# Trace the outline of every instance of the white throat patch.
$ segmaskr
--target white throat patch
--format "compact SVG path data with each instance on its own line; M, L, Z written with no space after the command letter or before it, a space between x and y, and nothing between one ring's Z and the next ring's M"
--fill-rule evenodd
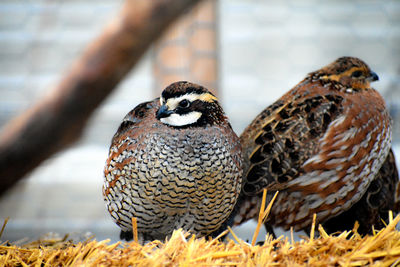
M183 126L192 124L198 121L202 114L201 112L193 111L187 114L182 114L182 115L174 113L170 114L168 117L162 118L160 120L162 123L173 126Z

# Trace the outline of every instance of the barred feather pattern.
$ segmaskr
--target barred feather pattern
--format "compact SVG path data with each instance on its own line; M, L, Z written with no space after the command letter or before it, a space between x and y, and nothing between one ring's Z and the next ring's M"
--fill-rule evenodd
M142 243L156 239L162 240L171 235L174 229L182 228L199 236L205 236L217 230L228 217L233 209L240 192L242 175L241 158L241 150L239 139L234 133L230 125L226 120L219 124L197 127L178 128L169 126L159 121L156 117L156 112L160 107L159 98L138 106L127 115L113 139L104 171L105 177L103 193L107 208L113 219L123 232L132 231L131 218L136 216L139 238Z
M240 204L242 208L238 208L234 223L237 225L253 217L251 209L258 209L260 205L253 205L249 203L261 203L260 193L265 187L272 194L276 189L280 191L271 211L269 223L287 229L293 226L295 230L305 229L311 225L313 213L316 213L318 222L324 222L348 210L364 196L372 182L378 175L383 164L388 156L391 146L392 122L383 100L378 92L369 86L369 81L377 80L377 75L371 71L367 65L358 58L341 58L318 71L309 74L305 79L258 115L255 119L244 131L240 137L244 156L244 182ZM355 75L364 75L356 79ZM354 74L357 70L362 73ZM394 194L393 189L390 194Z

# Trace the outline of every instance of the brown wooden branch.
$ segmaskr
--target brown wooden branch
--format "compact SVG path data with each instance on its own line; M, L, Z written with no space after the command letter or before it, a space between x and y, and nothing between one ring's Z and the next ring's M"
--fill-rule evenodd
M200 0L127 0L120 14L109 24L98 38L92 42L83 54L74 64L57 86L47 95L30 109L6 125L0 135L0 194L9 188L49 156L71 144L79 138L88 119L93 111L109 94L138 61L151 44L171 22L177 18L187 9L193 6Z

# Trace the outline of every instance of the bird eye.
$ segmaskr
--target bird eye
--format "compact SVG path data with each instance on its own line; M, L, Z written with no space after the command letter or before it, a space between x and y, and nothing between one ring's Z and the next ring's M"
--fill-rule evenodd
M138 110L135 114L139 117L144 117L145 113L144 114L143 110Z
M185 99L179 102L179 107L184 108L188 108L190 104L191 103L187 100Z
M356 78L360 78L358 77L362 76L362 71L358 70L356 71L354 71L351 75L351 77Z

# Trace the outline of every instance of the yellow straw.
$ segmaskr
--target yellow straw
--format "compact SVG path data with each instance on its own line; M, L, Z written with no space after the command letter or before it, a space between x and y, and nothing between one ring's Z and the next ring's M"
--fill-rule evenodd
M261 226L266 220L269 214L272 207L272 205L276 198L279 191L277 191L272 199L269 203L266 209L265 208L266 198L267 194L267 190L265 188L263 191L262 201L258 219L257 227L256 227L252 240L252 246L254 246L261 227Z

